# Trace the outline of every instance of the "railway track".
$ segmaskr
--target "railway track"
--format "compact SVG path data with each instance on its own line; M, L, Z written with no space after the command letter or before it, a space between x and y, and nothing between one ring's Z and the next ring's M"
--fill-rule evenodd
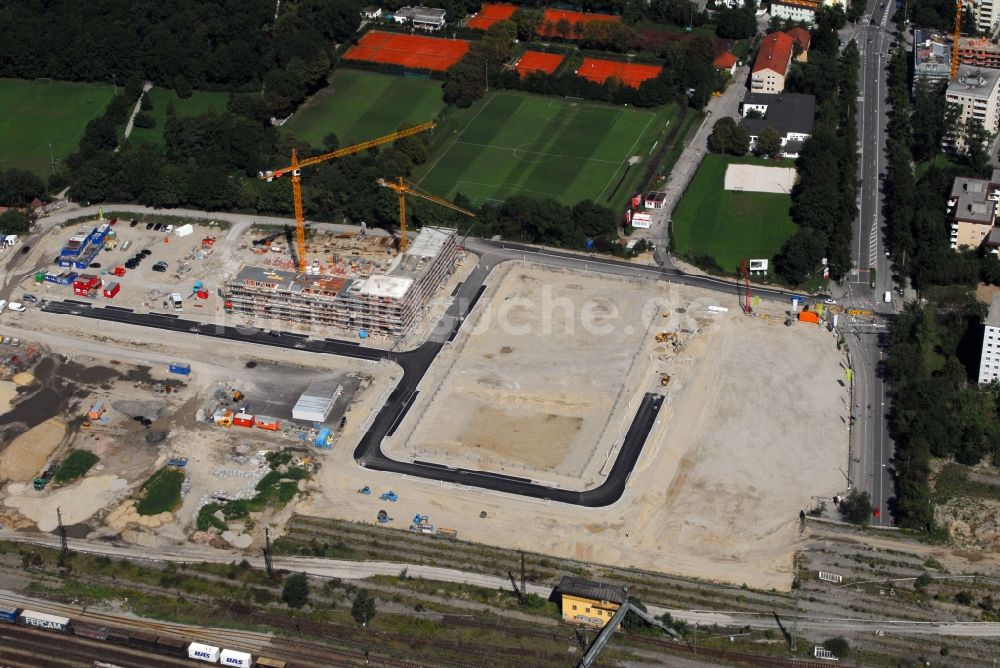
M132 647L126 647L100 641L86 639L69 634L63 634L17 626L0 625L0 665L15 666L29 668L79 668L96 660L108 662L127 668L147 668L154 665L160 668L190 668L190 663L185 659L165 655Z

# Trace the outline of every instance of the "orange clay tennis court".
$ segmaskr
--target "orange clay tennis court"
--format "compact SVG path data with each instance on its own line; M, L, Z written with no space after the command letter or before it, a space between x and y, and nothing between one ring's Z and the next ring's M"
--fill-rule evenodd
M619 80L624 84L633 88L638 88L642 82L656 77L662 69L660 65L639 64L589 58L584 58L583 63L575 74L589 80L600 84L613 77Z
M371 31L364 35L358 44L350 49L344 56L345 59L400 65L407 68L446 71L469 51L469 42L465 40L447 39L375 31Z
M543 15L543 19L536 30L539 35L549 37L560 36L555 26L562 20L566 20L571 28L568 37L577 37L574 33L576 23L607 22L620 22L621 17L612 15L589 13L552 9L546 9Z
M553 74L565 58L562 54L557 54L533 51L526 51L515 64L514 67L522 79L530 73L541 72L547 74Z
M482 30L486 30L491 26L496 23L507 20L513 15L518 8L516 5L503 3L484 3L477 15L468 21L467 27Z

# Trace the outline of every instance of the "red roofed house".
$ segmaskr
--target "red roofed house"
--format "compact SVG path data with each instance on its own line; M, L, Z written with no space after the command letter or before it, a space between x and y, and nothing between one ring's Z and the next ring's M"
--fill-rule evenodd
M717 69L727 71L731 74L734 74L736 68L737 62L736 56L729 52L723 52L718 55L713 62L713 66Z
M799 53L793 58L797 61L802 62L806 62L811 41L811 35L808 30L800 26L797 26L785 32L793 38L798 48Z
M756 93L779 93L783 91L793 52L794 39L785 32L776 32L768 35L764 38L753 65L751 77L751 90Z

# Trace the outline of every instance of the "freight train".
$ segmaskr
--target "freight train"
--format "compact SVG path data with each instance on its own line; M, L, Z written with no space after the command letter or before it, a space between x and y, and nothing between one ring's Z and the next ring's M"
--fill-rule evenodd
M262 657L255 658L249 653L184 640L180 638L150 633L143 631L106 626L20 608L0 606L0 621L23 626L48 630L142 649L187 658L196 661L238 668L287 668L284 661Z

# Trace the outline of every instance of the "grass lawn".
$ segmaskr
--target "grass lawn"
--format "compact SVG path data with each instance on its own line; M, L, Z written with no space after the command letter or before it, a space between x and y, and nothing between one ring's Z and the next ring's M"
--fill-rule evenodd
M783 194L727 191L723 189L726 166L731 163L760 164L766 166L791 166L791 161L764 161L753 158L738 158L709 154L704 159L676 209L671 226L671 241L674 252L681 256L711 256L725 272L736 273L743 258L773 258L783 244L798 229L789 216L790 196Z
M361 71L348 68L336 69L329 79L329 85L307 100L284 127L298 139L307 142L317 149L323 148L323 138L330 133L336 134L342 146L389 134L404 125L410 125L433 120L443 107L441 82Z
M676 114L676 107L668 105L655 111L504 91L494 93L468 111L468 121L460 122L450 138L437 146L431 160L416 173L419 185L432 193L450 199L460 192L477 204L492 200L502 200L515 195L552 198L569 205L588 198L602 205L616 207L632 194L630 183L644 170L654 143L664 135L670 121ZM629 158L638 156L637 164L629 165Z
M181 504L181 488L185 473L179 470L165 467L156 472L142 485L140 498L136 506L137 512L141 515L154 515L175 509Z
M52 157L58 161L75 151L89 121L102 113L113 96L113 85L76 83L56 81L41 82L0 78L0 170L16 168L29 170L46 179L51 174L50 145Z
M173 104L176 114L180 117L187 117L200 115L209 111L222 112L226 110L229 94L225 92L211 92L195 91L190 98L184 99L179 98L174 91L155 87L148 92L154 108L149 112L156 121L155 127L148 129L134 127L129 141L138 142L144 142L156 145L164 145L164 134L168 105Z
M66 483L81 477L99 460L98 456L86 450L72 450L56 472L54 478L56 483Z

